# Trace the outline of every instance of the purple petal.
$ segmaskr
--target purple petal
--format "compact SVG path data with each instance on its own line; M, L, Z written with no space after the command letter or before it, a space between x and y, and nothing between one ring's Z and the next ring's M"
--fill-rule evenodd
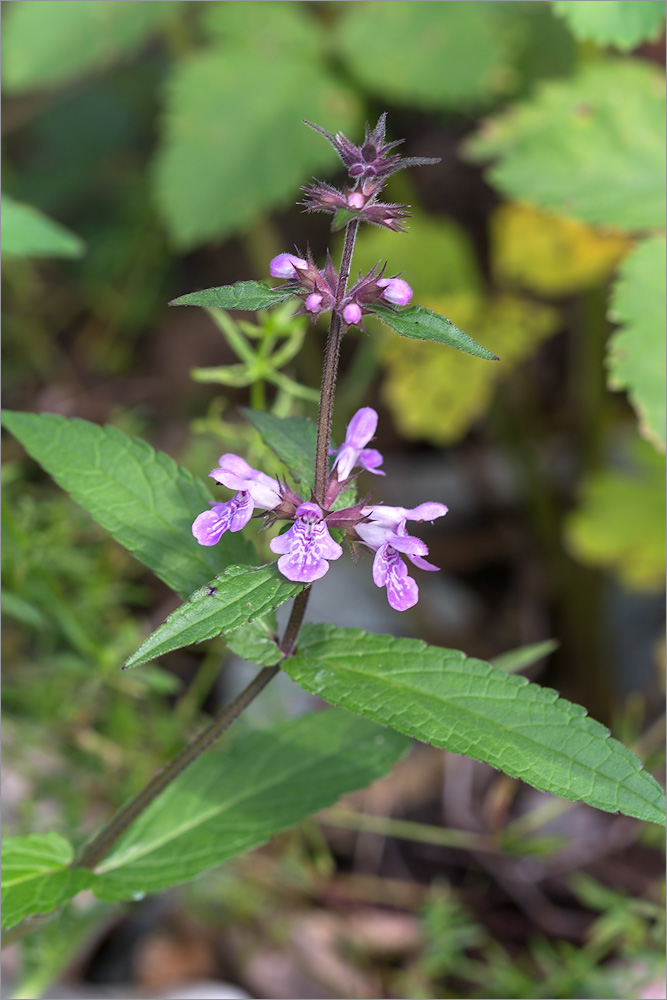
M404 510L404 515L408 520L419 521L432 521L444 515L448 512L448 507L442 504L434 502L426 502L410 510Z
M411 299L413 294L412 290L408 283L402 279L398 278L393 278L389 279L378 279L377 286L383 289L380 297L390 303L403 306L407 305Z
M400 611L404 611L415 605L418 600L418 587L414 580L408 576L407 568L394 548L387 543L376 552L373 565L373 578L376 586L386 586L388 602L393 609Z
M270 542L270 549L277 554L282 554L278 562L278 569L288 580L310 583L324 576L329 568L327 560L339 559L343 550L331 537L319 507L315 504L309 502L301 505L297 510L296 520L290 529Z
M383 457L381 453L375 449L364 449L359 453L357 462L363 469L374 474L383 475L387 474L377 467L383 463Z
M218 483L236 491L244 491L250 494L255 505L263 509L271 510L280 503L280 485L276 480L262 472L254 469L242 458L233 454L226 454L220 457L220 466L208 475Z
M241 490L232 500L222 504L215 503L211 505L211 510L203 512L195 520L192 526L192 533L200 545L211 546L217 543L226 531L236 532L242 529L249 521L253 511L253 504L249 495Z
M350 325L358 324L362 315L361 309L357 303L350 303L343 308L343 318L346 323Z
M320 309L323 298L321 294L315 292L310 294L305 301L305 308L310 312L317 313Z
M290 280L298 277L298 271L306 269L308 266L307 261L294 255L287 253L283 253L272 259L270 265L270 272L271 276Z
M359 449L363 449L376 432L378 421L378 414L372 407L365 407L358 410L351 419L348 424L346 432L345 443Z

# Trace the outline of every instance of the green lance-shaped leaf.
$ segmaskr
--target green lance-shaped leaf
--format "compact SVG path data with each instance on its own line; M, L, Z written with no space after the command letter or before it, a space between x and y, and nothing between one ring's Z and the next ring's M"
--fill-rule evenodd
M151 892L192 879L201 872L259 844L311 814L337 801L341 795L362 787L385 774L405 752L409 744L405 738L346 712L330 709L239 736L229 747L202 756L165 790L131 826L108 857L97 868L96 896L108 900L125 899L140 891Z
M272 666L280 662L282 655L277 639L277 624L274 615L268 614L234 631L226 641L228 649L235 654L253 664L264 666Z
M273 288L261 281L244 281L229 285L221 286L183 295L171 301L168 305L175 306L191 306L214 307L230 310L237 310L254 311L272 306L285 300L293 294L291 290L283 287Z
M79 257L84 253L85 244L79 237L45 215L33 206L18 202L3 193L1 201L0 218L2 240L1 249L3 257L34 257L38 258L55 257Z
M280 574L275 564L257 567L243 566L230 566L207 585L194 592L139 648L125 663L125 668L135 667L180 648L225 634L250 623L278 607L303 589L304 584L289 581Z
M71 844L57 833L31 834L24 837L6 837L2 843L2 869L1 876L2 898L2 929L11 927L27 916L39 913L47 913L61 905L81 890L89 887L94 880L93 873L82 869L72 870L67 867L73 859L74 853Z
M665 4L655 0L579 0L575 3L560 0L552 4L556 13L565 19L574 35L580 39L591 40L600 45L613 45L622 50L631 50L643 41L659 37L665 18Z
M258 431L264 441L284 464L295 481L312 489L314 484L315 470L315 457L317 434L317 427L308 419L296 417L280 418L270 413L243 408L242 412Z
M215 548L200 546L192 535L191 526L195 517L207 508L211 497L205 486L163 452L155 450L142 440L130 437L116 428L99 426L79 419L68 419L57 415L2 411L3 426L13 434L40 465L119 542L183 598L217 574L225 565L256 562L254 550L240 535L227 533Z
M407 338L432 341L447 345L470 355L487 360L500 360L497 356L480 345L472 338L456 327L449 319L421 306L412 306L396 311L384 306L373 305L372 310L375 315L401 335Z
M342 629L329 625L305 626L294 658L283 661L287 674L309 692L418 739L481 760L544 791L610 811L665 825L664 794L659 784L643 768L639 759L612 737L603 725L587 717L584 708L558 697L557 693L456 651L429 646L420 641L366 633L358 629Z

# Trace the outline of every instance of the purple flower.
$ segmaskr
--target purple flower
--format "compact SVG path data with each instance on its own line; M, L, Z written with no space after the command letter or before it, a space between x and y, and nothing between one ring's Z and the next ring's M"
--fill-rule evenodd
M413 294L412 290L408 283L402 279L398 278L381 278L377 280L377 286L383 290L379 297L392 304L404 306L408 304Z
M342 311L342 316L346 324L351 325L358 324L361 319L362 313L361 307L357 303L351 302L344 307Z
M299 272L308 268L308 262L304 259L288 253L282 253L271 260L270 267L270 274L275 277L292 280L300 278Z
M339 559L343 552L342 547L331 538L322 511L318 505L312 502L305 502L297 508L295 522L289 530L270 541L270 549L281 556L278 561L278 569L288 579L295 582L311 583L325 575L329 568L327 560Z
M415 605L418 599L418 588L416 583L408 574L408 570L400 555L405 555L417 568L435 572L439 568L422 557L428 554L428 548L424 542L409 535L406 526L406 520L431 521L447 513L447 506L433 502L426 502L413 509L398 507L372 506L363 507L361 513L370 519L356 525L357 536L375 552L373 567L373 578L377 587L387 587L387 595L390 606L396 610L403 611Z
M378 226L401 232L405 231L404 220L410 216L407 205L378 202L375 198L377 192L373 191L364 192L347 188L341 191L321 181L302 187L306 197L301 203L306 212L327 212L335 216L332 227L335 232L355 217Z
M233 454L226 454L220 457L220 465L209 474L216 482L237 491L232 499L224 503L210 502L211 510L203 512L195 520L192 526L192 532L199 544L208 546L216 544L227 530L234 532L242 530L250 519L255 507L271 511L281 503L281 488L278 482L267 475L250 467L244 459Z
M355 465L359 465L367 471L380 475L386 474L377 467L383 463L383 456L376 449L367 449L366 446L375 433L378 421L378 413L370 407L364 407L357 411L350 421L347 427L345 441L337 450L330 450L330 454L337 455L333 466L337 471L338 482L347 479Z

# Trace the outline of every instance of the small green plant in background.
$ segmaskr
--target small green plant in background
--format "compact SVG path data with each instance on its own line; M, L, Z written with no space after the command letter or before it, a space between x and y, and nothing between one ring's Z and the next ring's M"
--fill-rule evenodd
M337 296L332 305L344 328L365 321L369 330L340 384L339 410L353 412L376 376L383 400L402 436L441 446L458 441L491 410L511 419L511 379L562 326L570 297L580 295L588 311L574 368L600 385L594 408L583 407L579 480L581 501L559 526L571 552L584 564L607 567L636 589L659 589L664 565L664 261L664 80L646 60L604 54L591 43L628 49L656 35L664 21L662 3L388 4L328 4L324 14L298 3L135 4L31 2L5 13L4 90L19 95L77 83L93 72L98 101L124 89L104 81L152 38L167 53L154 78L164 106L140 199L143 216L180 252L243 233L245 256L260 277L279 248L264 213L282 209L311 172L330 174L336 159L299 121L324 121L354 136L371 97L425 113L490 115L462 147L506 201L490 215L490 292L466 233L458 223L417 211L408 236L370 226L358 237L355 262L369 273L379 259L409 278L422 307ZM416 738L484 761L558 795L663 823L662 790L634 756L579 707L502 669L424 643L319 624L277 635L273 609L293 598L301 616L311 579L289 579L277 572L268 534L225 533L216 547L197 546L189 526L212 501L208 489L168 455L120 431L60 416L6 413L5 426L95 520L185 602L143 644L128 610L146 601L141 589L116 582L133 573L112 548L99 563L99 538L60 499L34 503L20 473L8 485L7 567L9 641L23 661L27 634L35 635L36 667L13 683L8 705L26 727L54 718L56 751L65 761L35 789L68 803L57 831L7 839L3 926L19 937L86 888L104 905L184 883L386 773ZM208 439L274 478L288 472L300 500L330 514L358 506L353 483L335 499L323 492L332 413L320 415L319 432L305 417L314 401L334 405L299 379L298 358L313 335L307 317L294 317L296 292L309 307L297 265L292 283L277 289L253 280L180 297L177 305L203 305L237 361L191 372L195 381L249 394L248 424L238 425L221 395L192 427L204 437L190 446L201 466ZM425 951L406 982L413 995L517 996L622 995L622 986L603 965L613 958L652 964L656 954L656 907L580 881L575 888L584 906L601 910L583 952L534 940L525 962L515 962L468 914L450 890L435 891L423 917ZM195 722L218 667L223 641L212 646L190 699L153 658L223 634L228 648L262 668L245 696L250 701L280 667L302 686L340 708L242 735L220 749L198 756L245 705L244 696L167 766L166 777L140 787L181 746L169 707L186 730ZM120 330L131 332L131 320L105 266L128 246L140 261L143 237L117 218L103 233L71 234L29 206L38 204L54 219L63 191L10 170L2 252L16 266L38 257L79 255L87 245L88 289L104 289ZM114 774L111 805L137 794L85 848L85 801L67 785L67 743L73 742L94 776ZM72 905L27 941L24 989L38 989L82 932ZM408 173L392 177L387 190L402 201L415 200ZM604 394L603 378L612 393L625 393L636 414L637 436L617 396ZM341 517L330 521L335 546L354 528ZM161 291L151 284L140 292L148 310ZM229 315L240 309L258 310L256 324ZM400 75L386 54L396 48L405 55ZM350 202L346 247L360 207ZM123 659L142 670L135 675L116 671ZM618 328L609 338L604 309ZM31 701L33 682L46 691ZM128 755L141 762L127 774ZM267 87L274 111L265 115Z

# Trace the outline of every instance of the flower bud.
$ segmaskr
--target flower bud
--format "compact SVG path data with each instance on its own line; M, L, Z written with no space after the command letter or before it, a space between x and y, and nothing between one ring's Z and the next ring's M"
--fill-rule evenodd
M412 290L408 283L402 279L398 278L382 278L377 281L377 286L382 289L380 298L392 304L404 306L408 304L413 294Z
M291 280L298 278L300 270L304 270L308 268L308 264L306 260L288 253L282 253L271 260L270 267L270 276Z
M359 324L362 314L361 308L356 303L352 302L344 307L342 315L345 322L349 325Z
M304 304L306 309L307 310L312 313L316 313L320 310L323 299L322 295L316 292L314 292L307 297Z

